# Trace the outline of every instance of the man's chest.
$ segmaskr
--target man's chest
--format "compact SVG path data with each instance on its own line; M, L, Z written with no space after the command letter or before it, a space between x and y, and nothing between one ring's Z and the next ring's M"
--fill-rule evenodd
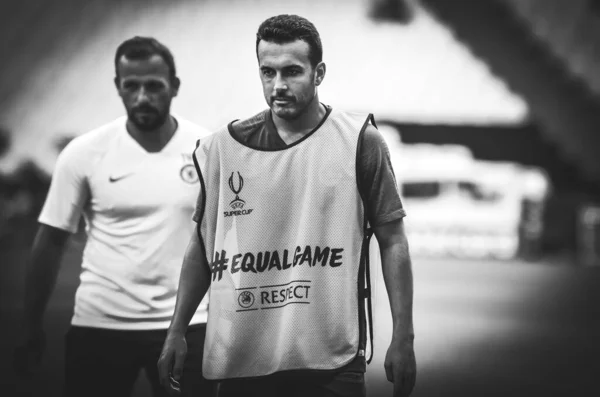
M93 213L103 214L107 216L124 217L146 216L158 211L164 211L189 212L193 211L200 185L190 153L182 153L158 154L113 158L116 156L107 156L98 164L89 178L90 198L90 208Z

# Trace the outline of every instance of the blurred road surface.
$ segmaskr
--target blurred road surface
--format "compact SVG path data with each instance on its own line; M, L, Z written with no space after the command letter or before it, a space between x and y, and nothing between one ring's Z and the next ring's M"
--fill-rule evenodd
M479 261L439 260L413 258L415 289L415 344L418 366L418 378L413 397L452 396L470 397L545 396L600 396L600 268L585 268L563 263L540 263ZM10 362L13 341L19 331L16 326L21 304L23 277L22 267L30 233L18 233L16 237L4 240L0 252L1 273L0 286L0 315L3 336L0 340L0 396L59 396L61 390L63 361L63 339L71 317L74 291L78 282L79 243L75 240L65 259L56 290L50 303L46 319L48 338L48 348L41 373L35 381L17 381L11 373ZM383 363L391 331L388 301L380 270L375 270L375 358L368 370L368 396L391 396L391 385L385 379ZM137 383L134 397L150 395L147 382L142 374Z

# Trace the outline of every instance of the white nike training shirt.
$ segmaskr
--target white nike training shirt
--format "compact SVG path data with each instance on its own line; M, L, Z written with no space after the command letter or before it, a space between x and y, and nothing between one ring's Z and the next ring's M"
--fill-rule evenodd
M167 329L173 314L183 255L196 225L192 217L200 186L192 158L197 139L208 135L208 131L176 116L179 128L161 152L148 153L126 131L126 117L122 117L108 124L74 139L61 153L56 164L47 198L38 220L44 224L75 233L82 213L86 222L87 242L83 256L80 284L76 293L72 325L111 329L134 330ZM203 301L190 324L207 322L207 305Z

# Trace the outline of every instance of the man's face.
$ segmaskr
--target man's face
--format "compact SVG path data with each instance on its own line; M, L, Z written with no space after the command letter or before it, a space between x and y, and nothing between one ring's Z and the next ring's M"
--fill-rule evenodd
M179 86L179 79L170 77L169 67L161 56L153 54L150 58L133 60L122 57L118 64L118 76L115 81L118 91L126 109L129 120L142 131L150 131L162 126L169 116L171 101L177 94Z
M293 120L302 115L307 107L315 97L316 89L324 75L324 64L320 63L315 69L311 65L309 58L310 47L305 41L299 40L290 43L280 44L264 41L259 41L258 50L258 57L261 81L265 98L272 111L279 117L286 120Z

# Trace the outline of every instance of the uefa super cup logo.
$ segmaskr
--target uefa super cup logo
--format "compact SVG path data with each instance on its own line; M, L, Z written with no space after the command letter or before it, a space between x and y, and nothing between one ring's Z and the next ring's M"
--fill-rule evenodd
M244 181L241 175L238 170L237 175L237 187L234 179L235 175L233 171L229 179L229 186L232 191L235 195L235 199L230 202L230 207L234 209L241 209L245 206L245 201L240 198L239 195L244 185Z

